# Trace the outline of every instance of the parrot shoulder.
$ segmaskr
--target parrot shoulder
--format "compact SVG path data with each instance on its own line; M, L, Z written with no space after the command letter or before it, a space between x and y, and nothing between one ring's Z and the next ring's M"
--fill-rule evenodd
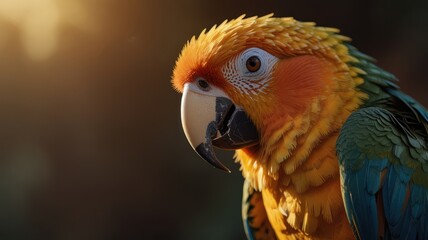
M396 239L428 239L428 153L426 145L426 120L422 114L425 109L415 109L416 103L408 102L403 102L406 95L402 94L400 98L394 95L398 92L392 92L391 97L396 103L395 107L375 106L362 108L351 114L341 129L336 145L341 177L341 188L347 216L356 237L360 239L374 239L380 236Z

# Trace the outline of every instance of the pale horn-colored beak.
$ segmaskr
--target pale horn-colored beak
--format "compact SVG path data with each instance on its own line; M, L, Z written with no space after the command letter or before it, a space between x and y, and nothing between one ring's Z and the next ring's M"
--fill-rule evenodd
M259 140L259 136L256 128L242 108L236 107L227 95L219 88L212 86L205 88L201 88L196 81L193 83L186 83L184 87L181 105L181 117L184 132L190 144L200 157L215 167L224 171L229 172L231 171L219 161L215 154L213 146L224 149L237 149L250 146L257 144Z

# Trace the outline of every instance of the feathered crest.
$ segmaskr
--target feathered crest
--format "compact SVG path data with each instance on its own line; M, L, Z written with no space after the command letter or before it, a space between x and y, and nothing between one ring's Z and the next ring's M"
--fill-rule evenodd
M340 43L351 40L349 38L338 34L339 30L334 28L318 27L312 22L300 22L290 17L286 18L274 18L272 13L261 17L256 16L247 18L243 15L235 19L229 21L227 20L219 25L215 25L209 30L204 29L198 37L194 36L187 43L183 49L177 61L173 74L173 85L179 92L185 83L192 80L188 78L194 70L206 66L215 67L219 66L246 48L252 47L256 46L265 50L278 57L302 55L309 54L323 56L339 63L339 67L348 68L345 62L358 61L348 54L348 49Z

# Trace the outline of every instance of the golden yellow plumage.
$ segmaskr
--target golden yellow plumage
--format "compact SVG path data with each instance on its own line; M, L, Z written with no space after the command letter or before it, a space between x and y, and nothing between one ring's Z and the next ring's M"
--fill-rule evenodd
M237 150L235 155L236 161L240 163L243 175L253 188L262 193L264 206L273 229L279 239L352 239L353 235L346 217L339 186L340 182L338 162L336 155L335 146L339 130L352 111L359 107L367 95L356 88L365 82L361 77L365 71L350 65L359 61L350 55L347 46L343 44L350 39L338 34L338 29L318 27L313 23L303 23L290 18L275 18L268 15L263 17L239 18L221 24L192 38L185 46L174 69L173 84L178 91L182 91L184 85L202 76L211 84L222 89L234 102L245 110L259 131L260 141L258 145ZM222 74L222 67L244 50L253 47L263 49L279 59L272 74L269 86L253 95L236 91L233 85Z

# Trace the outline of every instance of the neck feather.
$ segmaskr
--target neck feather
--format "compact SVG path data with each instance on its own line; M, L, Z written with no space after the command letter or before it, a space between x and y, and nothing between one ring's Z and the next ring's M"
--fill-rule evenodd
M284 113L284 116L273 115L269 118L266 118L264 124L268 130L262 131L261 143L258 146L247 149L238 150L236 153L236 159L241 162L243 173L246 178L251 180L253 187L260 190L274 182L281 180L288 185L289 181L304 165L314 152L314 149L321 147L329 150L322 151L330 151L332 156L335 157L335 137L346 119L352 112L361 105L362 101L365 97L365 94L357 90L357 86L362 82L351 70L347 72L341 71L334 72L327 80L323 93L318 96L313 97L303 112L294 116ZM320 155L317 161L312 160L312 167L319 165L322 160ZM296 181L294 185L300 185ZM303 191L307 187L301 187Z

